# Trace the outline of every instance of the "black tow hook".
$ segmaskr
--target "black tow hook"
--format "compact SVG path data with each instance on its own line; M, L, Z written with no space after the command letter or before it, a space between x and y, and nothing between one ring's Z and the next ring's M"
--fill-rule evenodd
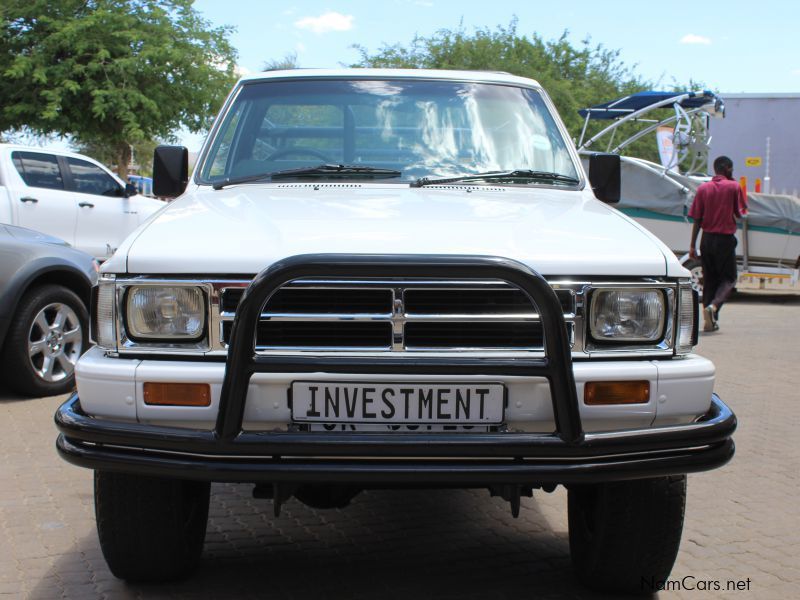
M510 503L511 511L513 517L518 519L521 505L521 496L531 498L533 493L532 487L516 485L507 484L499 486L493 487L489 489L491 497L497 496Z
M258 484L254 486L252 493L254 498L263 499L273 499L273 511L276 518L280 516L282 505L292 498L298 486L289 484L277 483L269 484Z

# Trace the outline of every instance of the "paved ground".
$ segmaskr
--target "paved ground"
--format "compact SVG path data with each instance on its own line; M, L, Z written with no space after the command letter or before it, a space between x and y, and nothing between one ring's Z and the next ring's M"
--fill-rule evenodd
M19 400L0 390L0 457L0 596L38 598L328 598L447 599L590 598L589 594L573 581L569 563L565 491L524 499L520 520L512 519L506 504L483 493L455 491L363 494L345 511L314 511L292 500L279 519L272 518L270 502L251 499L249 486L217 485L212 488L211 514L202 568L190 582L166 586L129 586L113 578L105 566L94 530L91 473L58 460L53 445L55 434L51 416L62 398ZM699 350L718 364L718 391L740 417L735 461L719 471L690 477L687 514L681 552L671 578L698 589L660 593L661 598L749 597L792 598L800 585L800 516L797 499L800 488L800 435L797 341L800 337L800 297L747 294L723 309L722 331L702 337ZM731 580L750 590L725 594L700 591L708 579L724 586Z

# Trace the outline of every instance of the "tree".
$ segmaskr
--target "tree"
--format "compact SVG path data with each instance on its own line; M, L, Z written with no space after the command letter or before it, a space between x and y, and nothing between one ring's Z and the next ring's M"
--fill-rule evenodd
M373 54L361 46L354 46L360 53L360 60L355 67L456 69L494 71L501 71L535 79L540 82L550 95L573 138L579 138L584 121L578 114L579 109L654 87L653 83L642 78L621 60L619 50L611 50L599 45L593 46L589 38L574 46L568 39L568 32L553 40L543 40L536 32L527 36L518 33L516 20L512 20L508 27L499 26L494 30L482 28L469 35L462 27L455 30L443 29L428 37L415 37L409 45L385 45ZM657 148L652 140L643 139L626 148L627 153L657 161ZM638 128L622 126L617 134L617 140L623 139ZM607 121L601 124L592 121L588 129L588 135L598 131L600 126L609 125Z
M161 142L154 140L144 140L131 144L131 160L128 167L129 172L137 168L136 174L144 176L152 176L152 161L154 150ZM117 168L119 156L116 145L107 143L85 142L73 142L76 152L90 156L112 168Z
M194 9L190 0L3 0L0 17L0 131L24 129L43 135L71 136L78 146L93 145L112 149L120 176L127 177L131 145L155 139L172 139L174 131L183 126L193 133L207 128L235 78L234 71L236 55L228 39L231 30L227 27L212 28Z
M264 62L262 69L263 71L267 71L291 69L295 69L299 68L298 58L296 52L290 52L280 59L272 59Z

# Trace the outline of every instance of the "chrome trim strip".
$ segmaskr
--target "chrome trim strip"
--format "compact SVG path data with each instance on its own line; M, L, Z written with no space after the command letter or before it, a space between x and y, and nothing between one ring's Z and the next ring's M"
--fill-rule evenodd
M406 356L411 357L415 354L423 351L430 357L481 357L489 354L494 358L537 358L544 357L544 352L540 350L528 350L517 348L510 349L462 348L407 349L396 352L388 348L383 350L372 348L363 349L355 348L343 348L327 347L323 350L305 347L280 347L279 349L265 350L257 349L257 355L298 356L310 355L322 357L341 356L363 357L386 353L391 351L393 356ZM220 356L226 356L223 351Z
M541 321L539 313L515 313L493 314L428 314L406 313L405 317L407 321L428 322L522 322Z
M327 322L350 321L393 321L401 319L406 321L425 322L523 322L540 321L540 315L536 313L478 314L418 314L408 313L404 314L390 313L273 313L265 312L260 315L261 320L267 321L294 322L316 321ZM222 321L233 321L235 314L228 312L220 313Z
M282 355L288 351L303 352L312 352L316 355L321 354L320 350L333 353L337 353L345 351L350 352L361 352L365 353L376 352L382 353L394 350L389 346L326 346L322 347L300 346L258 346L255 354L262 355L270 353Z
M294 322L303 322L307 321L320 322L357 321L392 321L392 313L282 313L272 313L266 312L260 314L260 319L265 321ZM226 316L225 320L233 320L233 313L222 313Z

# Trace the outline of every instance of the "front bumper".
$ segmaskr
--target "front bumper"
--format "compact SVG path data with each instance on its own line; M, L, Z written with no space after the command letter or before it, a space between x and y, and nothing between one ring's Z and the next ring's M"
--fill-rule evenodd
M215 481L289 483L347 483L359 485L415 485L477 487L504 484L532 486L544 484L572 484L643 478L708 470L724 465L734 453L735 414L715 395L708 412L694 423L641 429L586 433L582 424L566 328L558 299L544 277L522 264L501 257L441 256L306 255L287 258L262 271L251 283L238 306L232 328L216 423L211 430L195 430L91 417L82 411L77 394L59 408L55 418L60 434L56 446L66 460L84 467L166 477ZM437 357L264 356L254 353L256 329L264 304L276 291L291 280L309 278L416 278L495 279L511 283L525 293L540 312L546 353L543 358ZM332 373L356 375L459 375L546 377L549 384L555 427L554 433L378 433L249 431L242 428L250 379L257 373Z
M56 413L55 420L60 433L56 445L62 457L73 464L99 470L121 471L146 475L223 482L318 483L334 482L368 485L452 485L479 487L496 484L536 485L550 483L572 484L643 478L710 470L726 464L734 454L732 435L736 427L736 416L715 394L709 412L693 424L637 430L586 434L580 444L570 444L551 434L476 433L439 433L407 434L257 432L241 434L234 448L222 442L213 431L198 431L93 418L82 413L78 396L74 394Z

